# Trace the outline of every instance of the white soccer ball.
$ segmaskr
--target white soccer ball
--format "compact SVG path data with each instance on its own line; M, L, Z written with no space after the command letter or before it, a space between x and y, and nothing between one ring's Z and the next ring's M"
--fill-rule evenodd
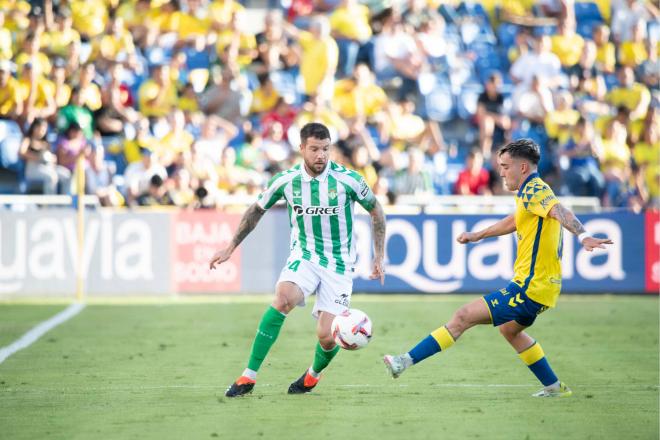
M346 350L357 350L365 347L369 342L372 336L372 323L368 316L363 312L357 309L350 309L344 313L335 317L331 326L332 335L337 345Z

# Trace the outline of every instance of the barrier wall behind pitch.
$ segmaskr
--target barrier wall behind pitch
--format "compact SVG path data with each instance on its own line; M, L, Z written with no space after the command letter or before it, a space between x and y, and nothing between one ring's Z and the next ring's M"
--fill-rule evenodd
M87 214L81 266L85 276L86 293L91 296L170 295L179 293L230 294L271 292L288 255L289 239L289 222L284 209L272 209L229 260L214 271L208 270L208 262L212 254L227 243L240 221L240 215L200 211L135 212L91 211ZM388 216L387 275L385 286L368 279L371 269L371 242L369 217L358 217L354 227L358 257L355 268L354 290L366 292L486 292L504 286L510 278L515 257L515 236L509 235L466 246L456 243L455 239L462 231L480 229L497 220L498 216L476 215L454 216L402 216ZM563 251L563 292L616 292L625 293L658 292L660 277L660 215L656 212L643 214L621 213L579 216L590 232L605 234L615 242L606 252L589 253L580 248L575 237L568 233L564 234ZM0 298L43 296L72 297L75 291L75 271L78 266L77 237L75 214L72 210L39 210L24 212L0 212Z

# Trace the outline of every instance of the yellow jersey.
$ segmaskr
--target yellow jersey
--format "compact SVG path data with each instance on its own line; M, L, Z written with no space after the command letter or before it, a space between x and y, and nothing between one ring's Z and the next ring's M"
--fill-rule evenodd
M550 187L539 177L538 173L532 173L521 186L516 197L515 221L518 241L517 256L514 265L514 275L513 282L520 286L530 299L545 306L554 307L561 289L561 261L563 236L561 224L555 219L548 217L550 210L559 202Z

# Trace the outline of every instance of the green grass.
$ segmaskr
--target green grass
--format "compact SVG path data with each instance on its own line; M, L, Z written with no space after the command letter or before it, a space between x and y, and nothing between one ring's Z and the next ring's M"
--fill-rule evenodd
M528 397L540 386L496 330L485 325L469 332L451 349L416 366L395 381L387 377L380 359L385 352L403 352L449 318L453 310L471 297L424 298L416 296L369 299L358 295L352 305L368 312L374 323L374 340L364 351L340 353L313 394L288 397L286 389L311 363L315 341L310 306L292 313L261 371L253 396L231 400L223 397L224 390L244 368L256 326L266 304L90 305L80 314L0 364L0 439L189 439L238 438L445 439L481 438L486 439L658 439L658 428L658 297L563 296L557 309L544 313L529 333L540 341L557 374L575 390L573 398L549 400ZM0 345L6 345L21 332L63 307L0 305Z

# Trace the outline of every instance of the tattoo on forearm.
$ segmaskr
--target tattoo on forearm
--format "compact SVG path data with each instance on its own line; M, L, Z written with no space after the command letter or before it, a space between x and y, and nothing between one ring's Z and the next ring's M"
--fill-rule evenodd
M256 203L253 203L244 214L239 225L238 229L235 234L232 240L232 243L236 248L243 240L255 227L265 212L264 210L259 207Z
M372 232L374 245L375 255L378 256L384 256L384 246L386 231L386 225L385 216L381 206L377 204L371 213L372 225Z
M578 235L586 231L581 222L576 218L572 211L569 210L560 204L557 204L554 209L555 213L555 217L562 225L564 227L571 232L576 235Z

